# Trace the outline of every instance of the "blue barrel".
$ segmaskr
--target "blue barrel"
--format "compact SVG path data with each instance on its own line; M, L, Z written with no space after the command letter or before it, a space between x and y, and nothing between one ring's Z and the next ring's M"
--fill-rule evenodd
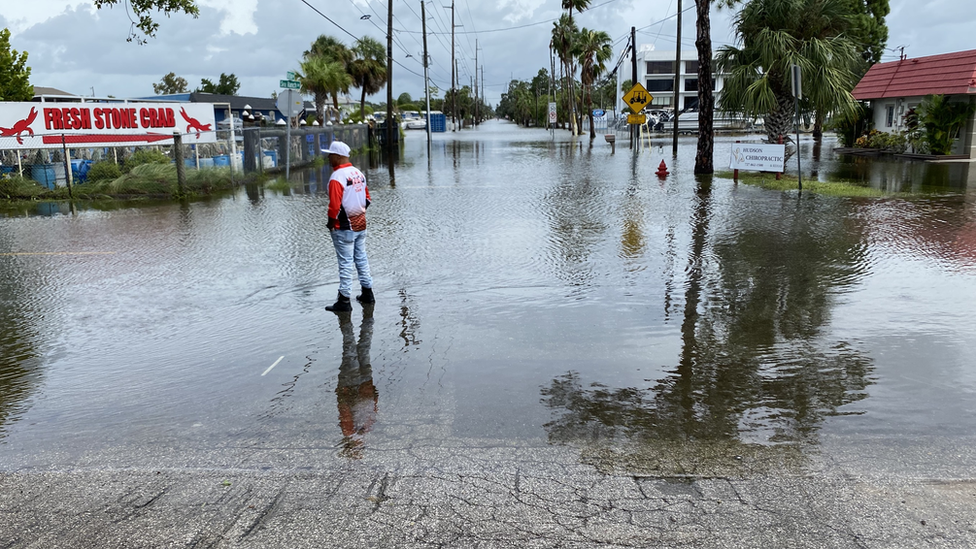
M30 174L31 178L50 190L55 188L57 176L53 164L35 164L31 166Z
M93 162L89 160L77 159L71 161L72 176L74 181L78 183L84 183L87 179L87 175Z
M217 155L213 157L213 165L217 167L230 167L230 159L229 155Z

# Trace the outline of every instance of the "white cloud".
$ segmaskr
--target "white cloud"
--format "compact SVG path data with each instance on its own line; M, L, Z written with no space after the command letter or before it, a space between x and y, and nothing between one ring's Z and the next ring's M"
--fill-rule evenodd
M232 33L241 34L257 34L258 26L254 18L257 8L258 0L198 0L198 6L207 7L221 11L223 15L220 25L221 34L226 35Z

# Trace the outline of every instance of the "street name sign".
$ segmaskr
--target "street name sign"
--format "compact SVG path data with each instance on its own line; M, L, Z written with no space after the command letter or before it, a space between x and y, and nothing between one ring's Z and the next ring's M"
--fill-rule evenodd
M280 80L279 84L281 88L288 89L300 89L301 85L299 81L293 80Z

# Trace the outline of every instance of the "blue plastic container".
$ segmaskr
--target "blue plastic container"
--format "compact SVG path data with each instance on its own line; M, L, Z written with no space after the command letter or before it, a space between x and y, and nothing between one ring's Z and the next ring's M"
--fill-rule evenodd
M277 155L277 151L273 150L265 150L262 154L266 157L270 157L272 161L272 167L278 167Z
M213 157L213 165L216 167L230 167L230 159L229 155L217 155Z
M73 181L80 183L86 182L88 173L93 162L89 160L77 159L75 160L71 160L71 165Z
M446 115L442 113L431 113L429 117L429 126L432 132L446 132Z
M49 189L55 189L57 177L54 166L53 164L35 164L31 166L30 174L31 178L43 186Z

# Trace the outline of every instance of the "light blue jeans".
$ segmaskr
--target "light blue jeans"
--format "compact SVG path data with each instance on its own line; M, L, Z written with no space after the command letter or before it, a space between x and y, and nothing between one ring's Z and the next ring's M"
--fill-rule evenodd
M336 251L339 275L339 293L347 297L351 297L351 291L354 265L357 272L361 286L365 288L372 288L372 280L365 246L367 230L357 232L350 230L331 230L331 236Z

